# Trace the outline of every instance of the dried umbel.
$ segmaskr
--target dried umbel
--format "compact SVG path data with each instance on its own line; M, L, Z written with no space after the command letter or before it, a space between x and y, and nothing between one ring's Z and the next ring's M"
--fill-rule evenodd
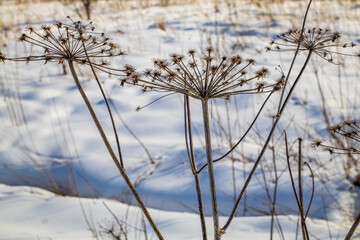
M37 47L42 53L38 54L32 54L26 57L14 58L6 58L1 55L0 57L0 61L8 60L19 61L27 61L25 62L35 61L56 62L62 65L65 61L69 61L87 65L91 64L95 68L107 72L111 69L106 59L110 57L125 55L123 54L125 53L118 49L118 46L102 33L95 32L95 27L90 23L86 25L79 21L73 21L68 17L71 21L69 24L67 23L58 22L52 25L43 25L39 28L31 26L26 27L28 33L24 33L19 37L19 41L25 42Z
M360 143L360 129L359 122L353 120L351 121L345 121L341 123L330 127L329 130L346 138L353 141L358 142Z
M153 90L166 92L179 93L201 100L208 100L216 98L228 98L233 95L242 94L252 94L262 92L270 92L274 90L275 86L279 87L279 84L268 84L262 80L269 75L269 70L265 68L261 68L250 75L246 72L250 66L255 65L255 61L251 59L244 60L238 55L230 57L223 57L217 62L212 55L213 50L210 46L206 50L204 55L199 54L194 50L189 50L187 59L184 55L176 54L171 54L169 60L157 59L153 60L156 69L147 69L141 74L137 73L134 68L130 66L126 66L128 76L123 78L121 84L127 83L142 86L143 91ZM246 88L242 88L250 82L258 80L255 86Z
M311 145L313 148L320 147L329 151L329 153L334 154L360 154L360 151L358 147L360 142L360 129L359 122L355 121L345 121L343 122L332 126L327 129L335 134L340 135L346 139L349 140L349 147L340 147L332 146L324 144L325 140L319 139L315 139L312 143Z
M265 48L269 51L296 51L299 44L299 51L308 52L312 52L316 54L327 61L331 63L336 63L334 60L334 55L338 54L343 55L348 55L355 56L357 55L346 54L339 51L339 48L352 48L356 46L356 44L352 42L350 43L340 43L340 34L336 32L331 32L329 29L313 28L311 29L304 29L303 35L301 33L302 31L298 29L290 30L277 36L280 41L279 42L272 40L269 47Z

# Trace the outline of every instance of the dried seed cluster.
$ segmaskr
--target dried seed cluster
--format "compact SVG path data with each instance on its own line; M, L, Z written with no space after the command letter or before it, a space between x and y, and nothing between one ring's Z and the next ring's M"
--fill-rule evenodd
M90 23L85 25L80 21L73 21L68 17L71 21L70 24L59 22L52 25L42 25L39 29L29 25L26 29L28 31L19 37L19 41L25 42L38 47L43 50L43 54L33 54L26 57L14 58L7 58L0 53L0 61L10 60L17 61L27 61L25 62L36 61L55 62L62 64L66 61L71 61L87 65L92 64L94 68L107 72L111 71L107 59L109 57L125 55L123 51L119 50L118 46L102 33L95 32L95 27Z
M349 140L351 140L351 146L347 148L340 147L330 146L324 144L325 140L321 139L314 139L311 145L313 148L318 147L322 147L329 151L332 154L360 154L360 150L357 148L356 144L359 145L360 141L360 127L358 122L356 121L344 121L344 122L337 124L334 125L329 128L329 132L330 131L336 134L340 135Z
M159 59L153 59L155 69L146 69L143 73L139 73L131 66L126 66L127 72L127 77L122 78L121 85L127 83L142 86L144 92L150 90L184 94L200 100L207 100L215 98L228 98L232 95L243 94L249 94L263 92L268 92L279 89L282 82L278 82L273 84L269 84L261 80L270 75L268 68L261 68L250 75L246 72L250 66L255 65L255 61L251 59L244 60L238 54L229 58L223 57L217 62L213 56L213 48L210 47L206 49L205 54L199 54L196 50L190 49L187 57L178 53L171 54L169 60ZM257 80L256 85L245 89L239 89L254 80Z
M356 44L352 42L350 43L342 43L339 41L340 37L340 34L336 32L331 32L329 29L313 28L311 29L305 29L301 36L301 30L297 29L290 30L277 36L277 39L281 41L279 42L272 40L269 46L265 49L268 51L295 51L300 43L299 51L310 51L316 54L327 61L331 63L336 63L334 60L334 55L340 54L341 55L350 55L339 52L339 48L352 48L356 46Z

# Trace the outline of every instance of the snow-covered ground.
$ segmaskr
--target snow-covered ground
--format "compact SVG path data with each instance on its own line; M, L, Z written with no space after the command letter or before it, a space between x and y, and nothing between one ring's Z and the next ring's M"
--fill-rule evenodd
M114 221L111 212L116 214L120 222L126 221L129 239L146 239L141 224L140 209L113 200L70 197L63 197L38 188L19 186L12 187L0 184L1 202L0 235L1 239L91 239L92 233L88 228L96 228L100 235L105 235L105 229L110 229ZM154 216L159 227L164 233L165 239L200 239L201 234L198 214L150 209L150 213ZM233 225L223 239L265 239L269 238L270 216L259 216L253 217L235 218ZM330 227L334 237L341 237L344 231L336 224L322 220L311 220L309 222L309 230L314 239L326 239L330 236L326 229ZM297 216L291 215L278 216L284 235L286 239L295 239ZM148 230L149 240L157 238ZM212 217L207 217L207 224L211 225ZM111 209L110 213L107 207Z
M7 62L0 64L0 95L4 101L0 102L0 190L0 239L89 239L92 235L89 226L101 233L116 221L106 206L122 221L127 222L131 239L144 239L141 214L132 199L125 184L109 156L70 75L63 75L63 65ZM103 31L127 52L127 56L112 60L112 66L132 65L139 69L152 68L152 58L167 57L171 53L185 53L190 47L200 51L211 44L219 55L239 54L244 58L254 58L258 64L253 70L265 65L271 70L270 82L281 75L275 69L279 64L286 73L293 56L291 52L277 53L264 51L270 40L292 27L300 27L306 6L305 1L253 4L246 1L223 1L215 8L213 1L196 1L192 3L163 6L156 4L140 7L138 2L100 1L93 7L92 20L98 31ZM303 157L309 164L315 174L315 195L308 218L309 231L313 239L343 239L351 225L352 217L360 208L360 190L350 182L360 168L351 167L349 179L345 177L346 156L330 156L327 152L311 149L310 144L314 138L325 138L330 145L324 116L328 117L331 125L345 119L359 119L358 102L360 60L354 58L341 56L342 65L332 65L316 57L312 58L281 120L273 141L278 178L276 206L280 228L274 227L275 239L281 239L281 231L286 239L295 239L297 234L298 212L286 165L283 130L287 132L292 151L293 171L296 172L297 137L303 139ZM112 101L127 171L166 239L201 239L195 187L185 148L182 95L171 95L137 112L136 108L147 104L162 95L157 93L141 93L140 89L129 86L120 87L118 79L100 74L107 95ZM215 164L215 170L221 224L224 224L244 181L252 166L270 129L279 95L274 95L254 128L234 153L234 164L229 158ZM245 198L239 208L237 216L224 235L223 239L265 239L270 237L271 205L268 194L272 200L276 181L271 148L267 153L249 187ZM43 24L53 24L55 20L66 21L66 15L78 20L75 7L55 2L44 3L34 2L16 5L6 4L0 5L0 50L8 56L24 56L36 50L16 40L28 25L39 27ZM266 96L235 96L227 103L223 100L212 101L211 116L214 158L220 157L229 147L229 127L233 145L246 130ZM360 2L315 1L310 10L307 26L326 28L342 33L342 41L360 43ZM79 66L81 81L115 148L115 143L104 102L89 69ZM195 155L200 168L206 161L202 125L201 104L194 99L191 103L195 137ZM211 208L207 173L205 169L200 175L209 233L211 237ZM311 193L311 179L304 169L304 197L306 207ZM293 79L306 58L301 54L294 67ZM148 225L149 238L156 239ZM56 195L40 188L70 196ZM152 165L146 150L155 161ZM146 151L133 134L145 145ZM323 102L319 88L325 96ZM234 2L234 6L225 4Z

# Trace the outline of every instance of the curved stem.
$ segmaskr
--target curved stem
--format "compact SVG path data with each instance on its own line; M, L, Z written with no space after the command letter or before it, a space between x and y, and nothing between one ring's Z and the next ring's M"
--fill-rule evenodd
M78 89L87 107L96 126L107 149L112 159L117 167L119 171L129 188L139 205L154 231L160 240L164 239L152 218L149 213L146 207L142 201L134 186L132 184L129 178L124 169L121 165L111 146L103 129L90 102L85 92L84 91L78 78L72 61L67 61L72 75Z
M298 45L288 71L288 73L285 80L284 86L286 86L288 82L288 80L297 56L298 54L301 43L301 40L298 42ZM312 1L313 0L310 0L307 7L303 20L302 27L301 31L300 38L301 39L302 39L304 30L305 29L305 25L307 17ZM277 114L280 114L280 109L285 91L285 87L284 87L281 93L281 96L279 102Z
M264 107L273 93L275 92L273 90L267 97L254 119L244 134L232 148L226 153L222 156L212 161L214 162L214 163L223 159L233 151L243 140L247 135L252 128L258 118ZM206 164L200 168L198 172L199 173L208 165Z
M307 218L310 208L311 207L314 196L315 188L314 175L312 170L310 166L307 162L304 162L304 165L309 169L311 178L312 178L312 191L310 199L307 210L305 214L305 219Z
M124 167L124 165L121 151L119 138L114 120L110 106L104 91L99 80L91 62L88 55L84 42L82 42L82 45L88 61L93 74L95 78L99 88L101 92L110 116L111 121L115 137L117 145L119 158L121 166Z
M118 117L121 121L123 125L127 130L134 138L137 142L141 145L149 159L151 164L155 164L155 161L151 155L149 151L145 145L135 133L129 126L122 117L118 111L116 107L111 99L109 99L109 103L110 103L113 109L117 115Z
M283 112L294 90L304 71L311 57L312 53L311 51L310 51L304 64L296 79L289 92L282 106L278 115L277 115L269 134L259 155L249 175L246 180L242 189L235 204L229 217L226 223L221 230L225 231L228 227L235 216L237 209L244 194L262 158L270 141L273 134L275 130Z
M208 167L209 182L211 198L212 206L213 219L214 231L214 239L216 240L220 240L221 236L220 231L219 218L218 214L217 201L216 194L215 179L213 166L212 155L211 140L210 129L209 120L208 105L208 101L209 100L206 99L202 100L202 107L203 119L204 131L206 147L206 151Z
M292 186L295 198L299 209L300 209L300 204L298 196L295 185L294 179L291 168L290 162L290 158L288 145L287 136L286 132L284 130L285 141L286 157L288 168L289 173Z
M189 155L189 159L194 178L196 189L197 194L198 206L200 218L202 233L203 240L207 240L207 234L205 217L201 189L200 181L196 163L195 158L192 133L191 118L190 109L189 96L185 95L184 96L184 106L185 128L185 133L186 145Z

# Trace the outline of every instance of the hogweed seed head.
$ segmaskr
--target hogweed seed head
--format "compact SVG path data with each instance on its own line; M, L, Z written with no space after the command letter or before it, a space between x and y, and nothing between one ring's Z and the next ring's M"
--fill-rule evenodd
M108 62L103 59L107 58L124 55L123 51L119 50L119 47L103 34L95 32L95 28L90 24L84 24L80 21L73 21L68 17L72 21L69 23L58 22L53 25L42 25L39 29L32 26L27 26L25 30L29 33L22 33L18 40L32 45L39 50L43 49L42 54L33 54L27 57L13 58L7 58L5 59L16 61L24 61L28 62L33 61L55 62L59 64L63 64L66 61L76 62L83 65L90 65L99 70L110 73L114 71L116 72L123 71L110 68ZM5 57L1 60L4 61Z
M337 32L332 32L328 29L314 28L311 29L304 29L304 32L302 33L301 29L292 29L288 31L277 36L278 42L274 40L270 42L269 46L266 47L266 51L276 51L280 52L285 51L296 51L299 43L300 45L298 50L301 52L312 52L316 54L328 62L337 64L334 60L334 55L344 55L357 56L353 54L347 54L340 52L338 48L353 48L357 45L353 42L349 43L340 43L340 34Z
M326 150L331 154L360 154L360 152L358 149L360 141L360 127L358 123L358 121L352 120L347 120L329 127L328 130L334 133L343 137L347 140L348 147L342 145L340 146L332 146L326 145L324 144L324 140L315 139L311 145L313 147L321 147Z
M213 55L214 50L211 46L205 49L205 56L192 49L188 50L188 59L183 55L175 53L170 54L170 60L158 59L153 59L155 69L147 69L141 74L129 70L127 76L121 79L121 83L135 84L143 87L143 91L153 90L156 91L184 94L200 100L207 100L215 98L223 98L228 99L230 96L240 94L253 94L263 92L271 92L280 87L280 83L269 84L262 80L270 75L270 71L265 68L261 68L253 74L246 78L246 71L251 65L255 65L255 61L251 59L245 61L238 55L230 57L223 57L216 61ZM260 81L252 87L240 88L251 81Z
M322 143L326 141L324 139L316 138L318 139L314 139L310 145L311 148L316 148L320 146L321 146Z
M338 124L332 125L334 126L329 127L329 130L346 138L358 142L360 142L360 127L357 121L353 120L346 120L348 121L344 121Z
M255 72L256 77L259 79L263 79L269 76L270 74L270 72L267 68L263 67L261 69Z

